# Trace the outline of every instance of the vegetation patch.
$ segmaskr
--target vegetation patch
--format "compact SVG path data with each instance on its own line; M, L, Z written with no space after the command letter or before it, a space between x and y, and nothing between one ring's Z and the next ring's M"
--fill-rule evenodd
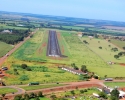
M125 87L125 82L104 82L104 83L106 86L114 88L115 87Z
M19 87L22 88L27 91L40 89L50 88L55 87L61 86L65 86L65 84L47 84L49 85L45 84L47 85L43 85L33 86L23 86Z
M7 44L3 42L0 42L0 57L4 56L4 55L8 53L6 52L8 52L14 47L11 45Z
M10 93L17 92L17 90L10 88L0 88L0 94L5 94Z

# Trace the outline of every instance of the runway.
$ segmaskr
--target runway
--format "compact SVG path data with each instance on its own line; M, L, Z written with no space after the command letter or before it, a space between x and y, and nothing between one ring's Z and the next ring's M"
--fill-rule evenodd
M61 55L61 53L58 41L56 31L50 30L49 32L48 39L47 52L47 56L58 57L62 56Z

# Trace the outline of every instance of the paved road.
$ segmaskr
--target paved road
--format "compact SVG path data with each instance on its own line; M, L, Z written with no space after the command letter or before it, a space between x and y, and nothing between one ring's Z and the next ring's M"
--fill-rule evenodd
M16 45L15 46L12 50L10 50L7 54L10 55L15 51L24 43L29 39L30 39L30 36L33 35L35 33L37 33L35 32L39 29L37 29L33 32L32 33L32 34L31 33L26 39L25 37L24 41L22 41ZM4 55L1 59L0 57L0 67L2 65L7 58L6 54L5 56Z

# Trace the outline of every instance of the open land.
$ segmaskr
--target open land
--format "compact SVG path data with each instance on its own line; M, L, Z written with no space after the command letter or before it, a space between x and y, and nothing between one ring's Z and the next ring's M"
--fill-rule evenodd
M6 54L8 53L6 52L8 52L14 47L11 45L7 44L3 42L0 42L0 58Z
M119 60L115 59L114 56L117 52L111 52L109 46L108 48L109 43L112 47L116 47L104 40L100 40L96 39L90 40L87 38L83 38L83 40L86 39L90 43L87 47L85 44L84 45L77 35L77 32L69 31L65 31L57 30L57 38L58 38L61 51L62 54L67 56L69 57L63 58L58 58L48 57L46 56L48 39L48 30L46 29L41 29L35 34L34 34L32 38L27 41L14 53L7 60L4 65L6 66L10 64L11 68L7 73L10 74L10 77L14 77L14 79L12 78L6 78L5 82L7 83L5 84L11 84L15 83L16 84L20 84L21 80L19 80L22 75L24 74L28 76L30 80L23 81L23 84L34 81L37 81L41 83L58 82L74 81L78 81L79 80L79 76L66 72L57 68L59 65L63 65L70 66L71 63L75 63L80 69L81 65L86 65L89 70L89 71L94 72L101 77L103 77L106 75L109 77L124 77L124 71L125 67L123 67L119 65L109 65L108 66L107 61L121 62L120 63L124 61L124 57ZM26 71L16 66L19 66L25 63L33 70L31 71ZM19 75L14 75L13 68L14 68L18 69ZM103 48L101 51L98 47L101 45ZM47 69L44 73L43 71L44 66ZM97 42L100 41L100 43ZM121 51L121 49L118 50Z

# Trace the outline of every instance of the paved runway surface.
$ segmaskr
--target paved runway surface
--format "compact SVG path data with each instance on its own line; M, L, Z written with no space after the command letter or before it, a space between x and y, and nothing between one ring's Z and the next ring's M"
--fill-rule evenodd
M48 41L47 52L47 56L60 57L61 55L61 53L58 41L56 31L54 31L50 30L49 32Z

